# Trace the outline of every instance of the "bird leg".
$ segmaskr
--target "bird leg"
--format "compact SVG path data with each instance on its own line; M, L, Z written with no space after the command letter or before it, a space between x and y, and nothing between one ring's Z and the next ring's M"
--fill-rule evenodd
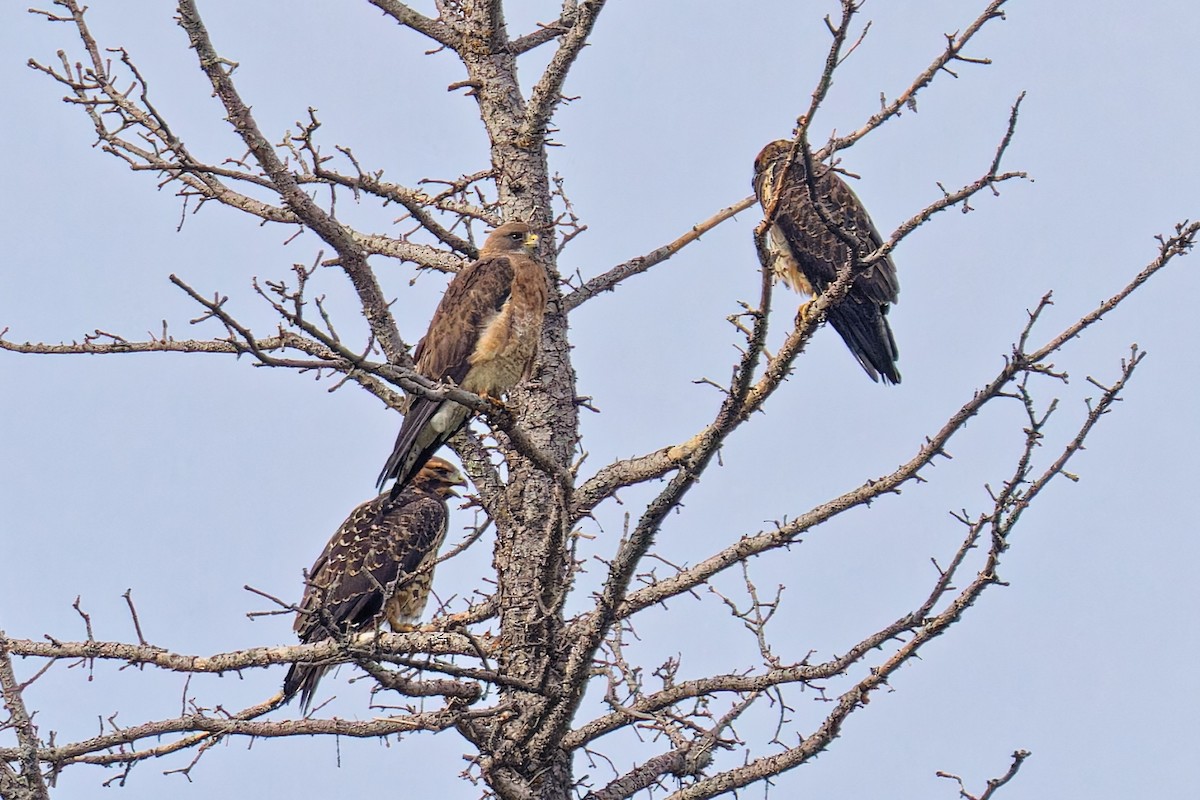
M516 406L508 404L500 398L491 396L489 393L484 392L479 394L482 399L489 402L499 410L505 411L509 413L516 413Z
M442 618L438 624L430 623L420 626L417 630L424 633L445 632L457 628L461 628L470 621L471 613L465 611L452 614Z
M815 315L815 311L813 307L815 301L811 300L802 304L798 309L795 320L795 325L797 328L806 327L811 324Z

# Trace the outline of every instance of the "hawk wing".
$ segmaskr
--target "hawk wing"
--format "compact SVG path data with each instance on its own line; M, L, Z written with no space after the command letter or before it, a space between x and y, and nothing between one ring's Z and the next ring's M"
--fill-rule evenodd
M514 273L510 256L494 256L471 263L451 281L432 319L427 333L414 352L415 369L430 380L454 382L458 386L465 385L472 366L471 357L488 325L500 312L511 295ZM395 492L468 420L469 409L451 401L436 401L415 394L410 396L409 405L391 455L385 464L377 480L380 489L388 479L396 478Z
M836 280L839 269L852 260L852 251L824 221L811 200L803 158L797 157L784 176L783 167L792 142L781 139L766 146L755 162L755 191L765 211L778 198L777 211L769 242L778 253L775 266L777 275L794 290L816 295ZM889 255L858 276L844 300L829 310L827 318L873 381L882 376L885 383L899 383L901 379L896 365L898 349L886 317L891 304L897 301L899 288L895 265ZM876 248L885 242L853 190L828 166L817 164L814 172L818 198L837 227Z
M376 628L388 620L394 627L413 623L423 610L432 580L432 561L447 531L448 511L444 501L428 489L410 487L394 498L384 494L357 507L338 529L312 567L294 627L301 641L307 643L343 636L351 632ZM303 709L308 709L318 682L329 666L321 664L293 664L284 681L284 694L288 699L299 691ZM394 606L398 597L404 600L399 609Z

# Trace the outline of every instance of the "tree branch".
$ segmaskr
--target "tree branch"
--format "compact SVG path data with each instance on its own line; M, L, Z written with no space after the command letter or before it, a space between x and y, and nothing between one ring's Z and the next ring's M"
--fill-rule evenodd
M0 756L5 761L17 761L21 764L20 774L16 775L6 763L0 774L0 784L6 784L5 796L17 800L49 800L49 793L45 779L41 772L38 754L41 741L23 699L21 685L17 682L12 663L9 641L4 632L0 630L0 694L10 717L9 723L15 731L19 746L10 755ZM10 796L9 790L15 790Z
M520 55L567 33L575 23L578 11L578 0L563 0L563 4L559 19L548 25L539 24L538 30L512 40L509 44L509 50L515 55Z
M848 148L889 119L898 115L906 108L915 108L916 95L932 82L941 71L956 77L958 76L947 67L955 61L985 65L991 63L989 59L967 57L962 55L962 51L975 35L991 20L1006 18L1001 8L1008 0L991 0L983 12L960 34L946 36L947 46L912 83L908 88L891 103L887 104L861 127L845 137L834 137L817 155L818 161L834 152Z
M564 311L568 312L600 293L613 290L618 284L628 278L642 273L668 259L718 225L753 205L756 198L752 195L726 208L694 226L687 232L673 241L646 254L629 260L588 281L562 299Z
M724 401L712 425L706 429L689 460L681 465L668 484L646 508L633 531L619 546L593 610L573 621L566 631L570 645L563 670L563 701L551 712L547 723L531 747L535 753L556 746L562 737L581 700L587 684L586 675L599 648L612 624L618 619L618 609L626 595L637 565L648 550L666 515L681 502L682 498L700 477L723 441L739 423L738 410L750 389L754 372L764 349L768 325L772 279L770 270L764 265L761 271L761 293L759 307L752 315L753 325L744 354L736 368Z
M961 555L975 547L984 530L991 530L991 542L984 565L973 581L937 615L919 617L921 623L912 636L881 664L871 669L869 675L839 697L835 707L816 730L800 743L780 753L752 760L744 765L701 780L671 795L668 800L699 800L716 796L777 775L802 764L819 754L837 737L846 718L867 703L870 692L883 685L896 670L916 656L921 648L955 624L989 586L1000 583L997 571L1001 555L1008 549L1008 537L1024 509L1053 478L1064 473L1063 466L1078 449L1094 425L1118 398L1140 360L1135 351L1134 357L1122 363L1121 376L1101 397L1062 454L1043 475L1022 492L1016 488L1025 484L1030 471L1030 454L1040 443L1041 435L1038 429L1027 429L1025 447L1013 477L1006 484L1006 489L996 497L994 510L968 525L968 532L951 571L942 575L923 610L928 609L949 584L949 577L961 562Z
M451 728L466 718L495 714L493 709L467 711L457 705L436 711L362 720L325 719L309 718L293 720L261 721L231 717L216 717L195 713L129 727L73 744L39 749L37 756L39 761L59 767L72 763L113 764L163 755L183 748L167 746L160 753L158 748L143 753L100 753L105 750L133 743L141 739L177 733L191 733L202 732L220 737L239 736L271 738L294 736L332 735L356 738L372 738L419 731L437 732ZM195 746L210 737L189 736L185 746ZM0 748L0 759L10 760L15 754L11 748Z
M939 770L936 774L939 777L950 779L958 782L959 796L965 800L990 800L998 789L1008 783L1014 778L1024 762L1032 753L1026 750L1017 750L1012 755L1012 763L1004 775L999 778L995 778L987 780L987 787L983 794L977 796L967 792L963 781L959 776Z
M31 13L42 14L52 21L73 24L87 55L88 66L77 64L74 70L65 52L59 51L61 71L30 58L28 66L47 75L67 88L70 93L63 101L83 108L92 123L104 151L121 159L134 171L152 170L167 175L160 187L177 180L184 186L178 194L186 199L197 196L201 201L214 200L271 222L294 223L299 219L288 210L232 190L217 178L222 177L266 188L274 188L266 178L241 170L226 169L198 162L150 100L148 84L126 51L120 47L112 50L132 76L133 85L125 92L118 89L111 59L105 56L86 23L85 10L74 0L55 0L55 4L66 9L71 16L63 17L31 9ZM121 134L131 130L139 133L139 141L124 138Z
M1189 252L1200 229L1200 223L1180 223L1174 236L1160 239L1160 251L1157 257L1126 286L1095 309L1032 353L1014 347L1014 354L991 382L980 388L910 460L892 473L867 482L859 487L813 509L774 530L745 537L711 557L651 586L629 593L617 612L617 617L622 618L700 585L719 572L749 557L790 543L798 535L851 508L868 503L875 498L894 491L906 482L919 478L919 471L945 452L945 447L953 436L988 403L1000 396L1013 380L1027 372L1035 373L1047 370L1044 360L1115 307L1147 279L1165 266L1175 257ZM1022 334L1022 342L1028 337L1027 331Z
M193 0L178 0L178 22L187 34L202 69L209 78L227 113L229 121L251 152L287 205L304 224L338 252L340 266L354 285L373 334L380 343L389 361L395 363L404 357L405 349L381 289L366 262L366 254L349 231L319 207L300 187L295 177L286 167L259 129L248 106L242 100L233 83L227 61L218 55Z
M207 656L177 654L156 646L99 641L69 642L50 639L44 642L21 639L0 638L0 644L14 655L54 659L69 658L119 661L132 664L145 664L183 673L219 673L284 664L349 660L353 657L382 658L388 653L401 654L424 653L436 655L476 656L482 644L485 653L494 656L496 643L490 635L467 637L462 634L439 631L426 631L376 634L369 631L352 645L332 640L303 644L258 647Z
M571 67L586 43L607 0L588 0L576 8L569 30L562 36L559 46L539 81L533 88L525 113L525 119L517 136L518 146L531 147L544 138L551 118L562 98L562 88Z
M431 19L417 12L404 3L397 0L367 0L372 4L404 26L424 35L445 47L457 51L461 43L461 35L444 21Z

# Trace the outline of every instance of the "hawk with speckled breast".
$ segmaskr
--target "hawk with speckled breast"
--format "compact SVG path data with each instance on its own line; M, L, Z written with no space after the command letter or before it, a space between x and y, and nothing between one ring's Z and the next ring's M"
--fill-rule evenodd
M445 460L433 456L396 496L386 493L358 506L336 531L308 573L306 587L294 628L302 642L310 643L378 629L387 621L393 631L411 630L419 620L430 594L437 553L448 529L448 500L465 481L456 468ZM289 700L299 692L303 711L308 712L318 683L331 664L293 664L284 681L283 696Z
M777 278L794 290L814 297L835 281L839 270L851 261L853 252L816 210L806 178L806 165L799 152L784 175L783 170L793 142L780 139L765 146L755 160L754 189L765 212L778 197L777 212L768 235L768 246L774 257L773 269ZM871 379L897 385L902 379L897 369L898 349L887 319L889 307L898 300L899 285L895 266L889 254L857 277L843 300L829 309L826 317ZM833 223L852 238L858 238L874 250L884 241L854 191L828 165L816 164L814 170L816 194Z

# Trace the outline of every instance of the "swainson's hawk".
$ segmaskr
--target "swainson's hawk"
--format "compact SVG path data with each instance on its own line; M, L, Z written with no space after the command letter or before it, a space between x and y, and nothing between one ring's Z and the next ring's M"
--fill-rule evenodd
M430 380L452 382L465 390L498 399L530 372L540 338L547 293L545 269L531 257L538 238L527 223L510 222L494 230L487 238L477 260L460 271L450 282L423 338L414 352L415 369ZM393 450L378 479L378 486L395 477L394 494L400 490L421 465L467 422L469 410L456 402L432 400L413 394Z
M821 218L811 201L802 154L797 154L785 177L782 172L792 141L780 140L768 144L755 159L754 191L765 211L779 194L777 214L768 236L768 245L775 257L773 267L777 278L796 291L811 295L819 294L835 281L839 269L851 261L851 250ZM899 286L894 263L889 255L858 276L843 301L829 310L827 318L872 380L896 384L902 380L896 366L898 350L886 316L891 304L897 302ZM815 183L817 195L832 221L853 236L863 237L873 248L883 244L883 239L852 189L827 165L816 165Z
M433 456L395 498L386 493L357 507L337 530L310 571L294 628L302 642L309 643L378 628L386 621L394 631L410 630L419 620L430 593L435 557L448 529L448 497L456 495L455 488L466 483L453 464ZM318 683L330 666L326 664L293 664L284 680L284 695L287 700L299 692L303 710L307 711Z

